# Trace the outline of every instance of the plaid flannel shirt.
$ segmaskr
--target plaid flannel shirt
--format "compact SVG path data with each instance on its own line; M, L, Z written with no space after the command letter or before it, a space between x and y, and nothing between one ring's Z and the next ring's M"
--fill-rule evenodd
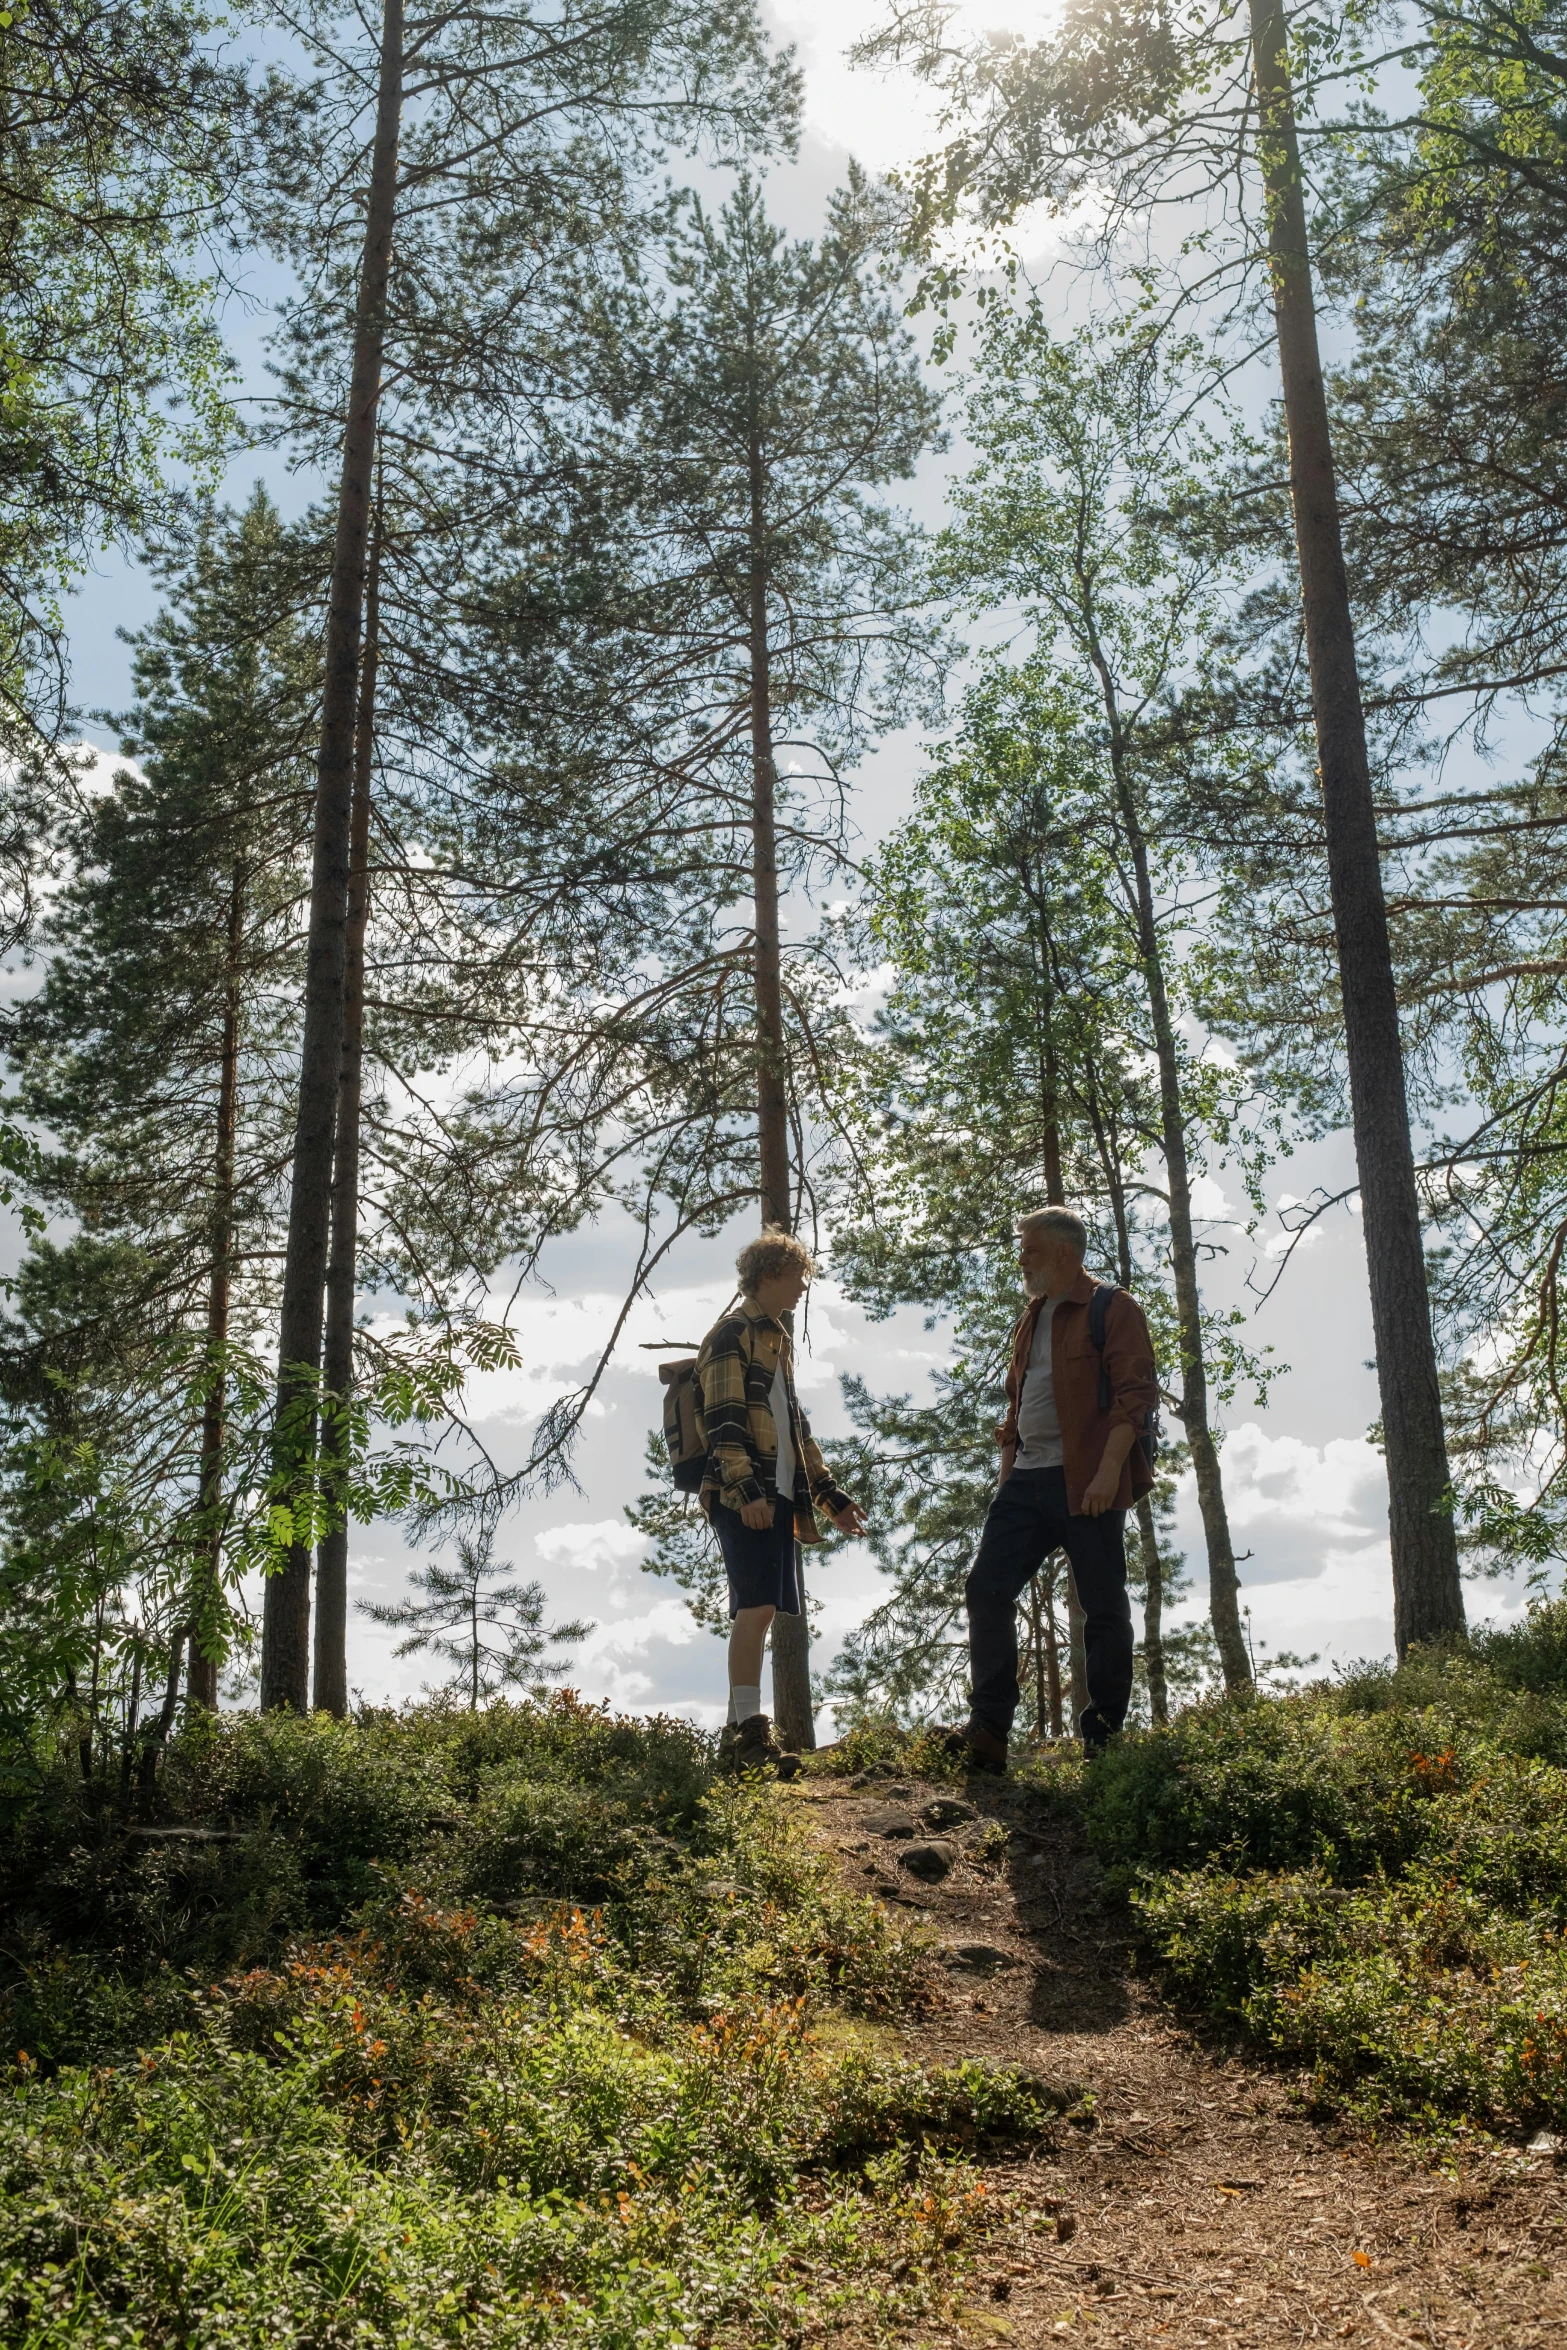
M779 1359L783 1356L795 1459L794 1507L797 1539L810 1545L824 1540L813 1507L819 1503L831 1517L849 1505L849 1497L832 1482L794 1390L792 1343L782 1325L747 1301L720 1322L705 1336L697 1357L696 1408L698 1430L708 1449L700 1500L709 1517L716 1502L737 1512L750 1502L776 1498L777 1433L771 1406L771 1390Z

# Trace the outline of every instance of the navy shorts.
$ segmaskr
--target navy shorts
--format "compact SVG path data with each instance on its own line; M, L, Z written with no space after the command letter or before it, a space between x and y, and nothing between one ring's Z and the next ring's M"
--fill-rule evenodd
M755 1529L745 1525L739 1513L715 1501L710 1520L722 1551L728 1579L730 1617L747 1608L770 1605L780 1612L795 1615L800 1612L796 1571L794 1509L791 1499L776 1499L772 1528Z

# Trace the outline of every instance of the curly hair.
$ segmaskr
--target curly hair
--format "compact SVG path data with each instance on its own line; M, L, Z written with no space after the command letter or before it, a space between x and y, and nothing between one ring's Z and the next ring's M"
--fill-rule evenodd
M736 1272L742 1294L749 1298L755 1296L761 1285L778 1277L791 1268L798 1268L809 1281L817 1270L814 1258L801 1240L780 1228L769 1227L740 1251L736 1261Z

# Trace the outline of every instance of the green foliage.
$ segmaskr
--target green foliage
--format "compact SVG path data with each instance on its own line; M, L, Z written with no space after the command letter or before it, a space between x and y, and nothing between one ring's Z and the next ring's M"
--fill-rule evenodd
M361 1610L373 1620L409 1633L394 1651L398 1658L429 1653L458 1668L448 1687L466 1692L471 1708L504 1690L539 1689L565 1672L565 1659L548 1654L553 1642L578 1642L593 1627L585 1621L548 1626L543 1621L545 1595L541 1584L498 1584L496 1578L513 1572L506 1562L493 1562L493 1525L485 1523L474 1536L458 1535L455 1566L435 1560L409 1572L410 1586L425 1597L392 1604L359 1602Z
M1193 1707L1168 1730L1124 1742L1086 1775L1085 1799L1092 1836L1114 1879L1123 1884L1173 1985L1304 2071L1317 2105L1402 2125L1509 2127L1567 2117L1567 1602L1556 1602L1507 1632L1481 1634L1460 1653L1419 1652L1402 1671L1368 1667L1294 1697Z
M233 134L244 107L243 79L223 60L213 37L219 18L186 0L31 0L10 12L0 49L7 160L0 218L0 731L10 761L35 727L58 727L66 696L59 593L105 544L143 536L176 509L169 476L180 465L209 476L233 427L229 369L213 320L216 272L202 246L214 233L233 167ZM18 812L16 775L7 775L8 816Z
M247 1813L252 1824L200 1887L163 1878L124 1839L103 1841L94 1896L75 1907L61 1886L85 1823L65 1780L22 1821L26 1869L40 1889L30 1933L13 1932L6 2022L13 2062L0 2124L0 2267L10 2316L36 2344L121 2343L130 2311L142 2340L259 2344L279 2331L322 2341L644 2344L786 2341L806 2308L874 2320L932 2308L985 2216L979 2191L955 2157L983 2140L1038 2139L1069 2098L1017 2070L964 2063L927 2074L848 2016L897 2009L925 1995L925 1959L877 1903L845 1894L787 1791L713 1784L707 1745L683 1723L627 1721L559 1697L546 1706L432 1707L349 1722L211 1718L171 1756L188 1824ZM104 1895L116 1882L162 1929L113 1954L92 1943ZM243 1916L245 1881L264 1877L270 1856L282 1896L266 1928Z

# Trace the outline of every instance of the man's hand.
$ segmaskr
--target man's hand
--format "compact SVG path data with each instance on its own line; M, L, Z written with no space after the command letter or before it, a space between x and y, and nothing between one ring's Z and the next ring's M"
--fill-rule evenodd
M1081 1514L1096 1518L1115 1508L1122 1469L1135 1440L1135 1431L1124 1423L1111 1429L1098 1469L1084 1490Z
M1082 1514L1096 1518L1115 1507L1120 1475L1119 1464L1112 1470L1102 1461L1100 1467L1084 1490Z
M839 1532L847 1536L856 1536L864 1532L867 1522L863 1511L857 1503L849 1502L842 1510L832 1516L831 1522Z
M774 1519L774 1503L764 1498L742 1504L740 1514L743 1525L753 1530L767 1530L772 1526Z

